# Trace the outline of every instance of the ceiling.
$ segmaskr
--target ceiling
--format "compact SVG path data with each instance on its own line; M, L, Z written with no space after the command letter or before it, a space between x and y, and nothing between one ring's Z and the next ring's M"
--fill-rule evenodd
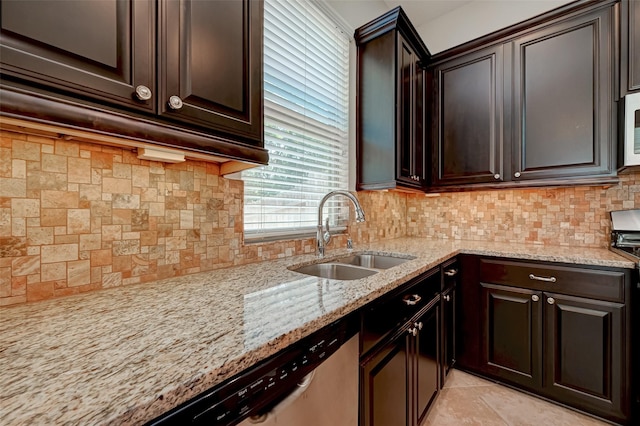
M382 0L388 7L388 9L392 9L400 5L408 16L415 27L419 27L434 19L446 14L451 11L472 2L474 0Z
M525 20L563 5L574 0L324 0L342 19L351 30L355 29L398 6L402 7L432 54L439 52Z

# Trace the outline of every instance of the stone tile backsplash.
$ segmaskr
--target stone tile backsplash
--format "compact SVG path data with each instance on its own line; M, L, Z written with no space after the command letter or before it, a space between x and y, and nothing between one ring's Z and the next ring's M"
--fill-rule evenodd
M96 144L1 131L0 136L0 307L106 288L144 282L231 266L315 252L314 238L244 245L243 240L243 183L216 176L217 168L200 161L169 164L141 160L130 150ZM598 247L607 245L609 228L607 211L640 206L640 174L621 175L622 184L610 188L588 187L487 191L443 194L437 197L390 192L358 192L367 217L364 223L351 222L347 233L334 237L329 248L345 246L349 235L356 245L391 238L410 236L514 242L524 241L542 244L576 244Z
M610 224L609 212L613 210L640 208L640 173L620 174L620 184L608 188L580 186L548 189L523 189L445 193L435 197L410 195L407 201L407 236L414 236L466 240L490 240L500 242L523 242L548 245L576 245L588 247L607 247L609 242Z

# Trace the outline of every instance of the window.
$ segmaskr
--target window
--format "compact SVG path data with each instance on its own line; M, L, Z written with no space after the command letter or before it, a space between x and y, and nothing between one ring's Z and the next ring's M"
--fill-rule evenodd
M266 239L314 232L317 222L317 208L320 200L328 191L348 188L348 129L349 51L350 39L316 3L308 0L265 0L264 11L264 129L265 147L270 154L269 166L243 171L244 189L244 226L246 239ZM334 227L345 226L349 213L349 205L340 197L335 197L325 204L324 214L329 216Z

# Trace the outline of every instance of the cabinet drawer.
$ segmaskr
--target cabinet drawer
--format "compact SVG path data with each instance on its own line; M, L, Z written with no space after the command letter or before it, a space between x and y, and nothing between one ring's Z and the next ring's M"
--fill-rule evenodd
M624 303L624 289L625 273L621 271L552 265L492 259L480 259L480 282L528 288L543 291L549 291L582 297L593 298L601 300Z
M400 326L414 316L436 296L440 293L441 280L438 268L434 268L410 282L384 299L365 308L362 312L361 353L362 355L391 333L397 331Z

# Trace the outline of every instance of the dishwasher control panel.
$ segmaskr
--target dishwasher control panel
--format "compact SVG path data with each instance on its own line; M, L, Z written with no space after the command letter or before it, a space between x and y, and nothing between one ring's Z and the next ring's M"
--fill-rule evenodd
M182 425L186 424L226 426L235 425L247 417L265 412L282 400L297 387L298 382L317 367L327 358L335 352L351 337L356 333L358 324L351 316L327 326L279 353L198 396L152 421L147 425Z

